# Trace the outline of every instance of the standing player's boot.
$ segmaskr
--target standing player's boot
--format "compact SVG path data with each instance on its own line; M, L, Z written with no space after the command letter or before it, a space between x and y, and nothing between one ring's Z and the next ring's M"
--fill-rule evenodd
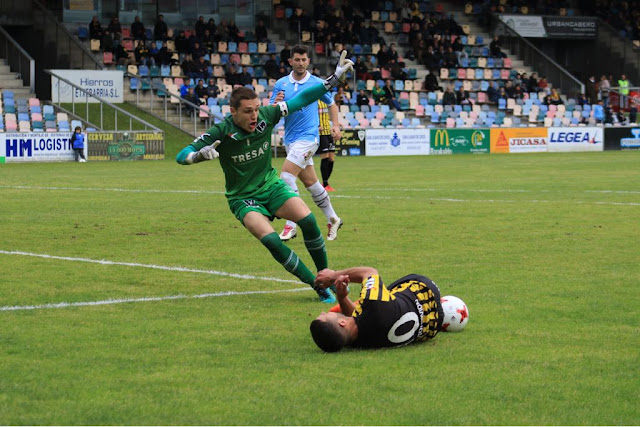
M337 191L330 185L328 184L324 186L324 187L327 192L333 192Z
M318 288L316 291L321 301L321 302L329 304L335 304L337 300L336 299L333 293L328 289L323 289Z
M297 235L297 227L292 226L288 224L286 224L283 229L279 236L282 241L287 241L292 239L296 237Z
M343 221L338 217L332 217L328 225L328 231L327 240L331 241L336 239L337 237L338 230L342 227L343 223Z

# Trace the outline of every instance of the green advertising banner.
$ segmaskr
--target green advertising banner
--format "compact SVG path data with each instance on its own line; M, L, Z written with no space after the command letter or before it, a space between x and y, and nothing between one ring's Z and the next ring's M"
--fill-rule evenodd
M473 153L477 154L490 152L490 133L488 129L451 129L445 128L443 129L432 129L430 132L430 154L464 154Z
M149 131L107 132L97 131L99 132L88 132L87 136L89 160L160 160L164 159L164 133Z

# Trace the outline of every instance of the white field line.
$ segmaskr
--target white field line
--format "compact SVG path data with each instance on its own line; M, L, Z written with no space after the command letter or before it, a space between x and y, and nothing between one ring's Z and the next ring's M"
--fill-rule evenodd
M122 262L75 257L68 257L34 253L19 251L12 251L0 250L0 254L24 256L78 262L85 262L98 264L157 269L167 271L173 271L205 274L223 276L249 280L259 280L284 283L302 284L299 281L268 277L248 275L224 272L212 270L192 269L188 268L126 262ZM28 310L52 308L60 308L84 306L91 306L126 303L170 300L203 298L236 295L267 294L286 292L294 292L310 290L312 289L308 287L281 290L259 291L251 291L239 292L229 291L188 296L179 294L179 295L156 297L148 297L125 299L111 299L100 301L96 301L69 303L65 302L39 305L15 306L0 306L0 311L7 311Z
M50 190L59 191L95 191L116 192L170 194L210 194L221 195L225 192L219 191L195 190L169 190L112 188L72 187L30 186L6 186L0 186L0 189ZM442 198L421 198L421 200L461 203L564 203L609 205L622 206L640 206L640 202L620 202L598 201L566 200L520 200L486 199ZM470 189L466 190L436 189L412 189L390 188L383 191L408 192L418 192L453 191L474 193L487 192L528 193L534 191L528 190L510 190ZM406 196L348 195L332 194L331 198L350 199L399 200L411 200L415 197ZM640 192L630 191L627 192L623 191L605 190L599 191L583 190L587 193L593 192L625 194L640 194ZM379 189L359 189L356 191L382 191ZM546 193L550 193L550 190L539 190L535 192Z

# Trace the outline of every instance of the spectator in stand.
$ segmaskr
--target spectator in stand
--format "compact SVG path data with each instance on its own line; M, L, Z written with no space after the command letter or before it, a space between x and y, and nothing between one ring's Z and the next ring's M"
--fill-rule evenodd
M512 81L508 81L510 80L506 81L504 87L507 94L509 98L513 97L514 85L513 87Z
M364 90L362 88L357 95L356 104L361 107L366 105L367 107L369 104L369 99Z
M99 21L97 16L94 15L89 25L89 33L90 39L98 39L98 40L102 39L103 34L103 30L100 21Z
M183 99L188 93L188 91L190 87L188 80L189 79L185 79L179 90L180 90L180 95Z
M115 55L116 61L118 65L135 65L136 62L135 57L129 57L129 53L126 49L124 44L124 40L120 40L120 43L116 47Z
M168 39L168 29L167 25L164 21L164 15L160 14L154 26L154 30L153 32L154 36L154 40L159 40L164 41Z
M538 90L538 80L537 75L534 71L531 75L527 82L526 87L527 92L537 92Z
M242 71L238 76L238 84L245 86L250 85L251 85L253 80L253 76L249 73L247 68L246 66L242 66Z
M189 52L189 50L188 39L186 38L185 31L181 29L175 39L175 45L176 51L180 54L184 54Z
M358 56L354 65L354 69L356 76L357 79L363 80L372 79L372 76L367 72L367 68L362 59L360 56Z
M217 27L213 18L210 18L207 23L206 29L210 31L209 32L210 34L213 39L216 32Z
M120 40L118 39L120 39L122 35L122 31L119 19L117 16L112 18L107 28L108 31L113 35L114 39Z
M581 93L576 100L576 104L582 106L589 105L591 104L588 99L586 95Z
M511 83L514 88L517 86L522 86L523 81L524 79L520 73L517 73L514 79L512 79ZM526 73L525 76L526 78Z
M374 62L373 56L371 55L367 55L365 60L364 63L367 69L367 72L371 75L374 80L378 80L382 78L381 75L379 68L377 68Z
M390 56L386 45L382 45L380 48L379 52L377 54L377 61L378 67L382 68L387 66L390 60Z
M450 105L456 105L457 101L457 97L454 91L452 86L448 86L445 91L442 100L442 104L443 106Z
M230 20L228 25L227 26L227 31L229 36L231 40L237 43L241 42L242 41L242 37L240 35L240 31L233 20Z
M196 60L194 70L194 78L208 79L209 75L209 64L205 61L203 56L201 56Z
M228 84L232 86L239 85L238 75L236 71L235 66L229 66L226 73L225 74L225 79L227 83Z
M423 57L423 62L427 69L432 70L438 70L441 68L441 64L440 64L438 59L435 54L434 50L432 46L428 46L427 50L424 54Z
M337 91L334 96L334 101L337 107L348 104L348 101L344 92L343 88L341 87L342 86L338 87Z
M182 71L184 75L190 78L196 78L194 74L195 73L196 65L193 61L191 54L187 53L185 56L183 61L181 65Z
M151 41L153 42L150 42L149 51L149 57L155 59L159 51L157 44L155 41Z
M400 61L400 57L398 53L396 48L395 43L391 43L390 42L388 56L389 54L389 60L394 60L397 64L398 62L401 66L405 65Z
M286 41L283 48L280 53L280 61L285 64L289 63L289 59L291 56L291 50L289 45Z
M498 93L498 99L503 99L506 101L509 97L509 95L506 90L505 86L501 86Z
M162 44L164 45L158 51L155 56L155 61L156 65L160 64L161 65L170 65L172 62L172 56L169 52L166 46L166 44Z
M603 105L603 101L599 100L596 105L593 106L593 116L597 123L599 124L604 123L605 117L605 108Z
M502 49L501 43L498 35L496 35L490 44L489 49L490 49L490 53L492 57L498 57L505 58L506 54L503 53L501 49Z
M255 37L258 42L269 42L268 36L268 32L263 20L259 19L254 31Z
M610 82L605 75L602 75L600 79L599 89L601 97L601 99L603 102L603 107L606 108L608 107L609 103Z
M103 35L101 41L101 47L104 52L113 52L115 51L114 46L114 41L113 36L111 32L107 30L104 30Z
M511 97L517 100L520 99L524 99L524 91L521 85L520 84L516 84L513 89L511 95Z
M207 89L204 85L204 81L203 79L199 79L195 88L194 91L198 98L205 99L205 101L208 97L208 93Z
M597 101L597 93L598 95L597 84L598 84L596 80L595 75L591 75L588 80L585 86L586 94L586 98L590 104L595 104Z
M208 27L207 29L205 29L204 35L202 40L200 40L200 44L204 51L209 54L214 51L215 51L215 46L216 46L214 37Z
M390 108L393 108L397 110L401 110L400 105L396 98L396 94L391 80L390 79L386 79L383 89L385 92L385 97Z
M278 69L279 67L276 61L276 59L275 54L270 54L268 60L264 63L263 68L264 71L267 77L267 78L271 79L272 78L277 80L279 78Z
M144 25L141 21L139 16L134 17L134 21L131 25L131 36L133 39L140 40L146 40L146 31Z
M548 87L548 83L546 77L547 76L541 76L541 77L538 81L538 88L541 90L546 90Z
M206 53L205 49L200 45L199 41L196 41L193 45L190 52L191 54L193 59L197 62L199 58L204 56Z
M463 86L460 86L457 92L456 93L456 103L459 105L472 105L472 102L468 91L464 90Z
M426 77L425 75L424 87L424 91L425 90L429 92L433 92L437 90L442 90L442 86L441 88L438 83L437 77L434 73L429 70L428 69Z
M197 38L202 39L203 39L206 28L207 30L207 25L204 20L204 16L200 15L197 20L195 24L195 33Z
M147 63L142 64L143 58L149 58L149 50L146 46L144 41L142 40L138 40L137 44L134 50L134 54L136 62L139 65L147 65Z
M209 81L207 88L207 98L217 98L220 93L220 90L215 81L213 78L210 78Z
M495 84L493 80L489 80L489 86L487 89L486 93L488 102L492 104L496 104L498 101L499 93L497 89L495 88Z
M463 60L464 59L468 60L469 58L469 57L468 53L464 50L457 52L454 48L454 52L455 52L457 56L458 65L459 67L463 66L461 64Z
M216 40L224 42L228 42L229 40L229 35L227 29L227 24L225 20L222 20L216 29L215 36Z
M546 105L560 105L565 103L563 101L557 92L555 88L552 88L550 94L546 96L544 101Z
M387 104L387 99L385 89L380 86L378 81L376 80L374 84L374 88L372 90L372 95L374 99L374 102L378 105L383 105Z
M444 62L443 66L446 68L453 68L458 66L458 58L454 51L453 52L453 47L449 46L446 51L444 55Z
M183 98L185 100L197 106L201 105L200 99L199 98L195 92L193 87L189 87L187 93ZM185 111L189 113L194 113L196 109L192 106L187 104L185 104Z
M407 73L403 70L401 66L393 59L391 59L388 65L389 67L390 73L392 78L396 80L406 80L408 77Z

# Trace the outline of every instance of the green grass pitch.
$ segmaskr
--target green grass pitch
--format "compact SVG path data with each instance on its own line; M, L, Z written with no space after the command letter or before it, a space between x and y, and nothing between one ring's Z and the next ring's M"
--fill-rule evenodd
M640 152L364 158L338 158L331 181L333 204L345 223L336 241L327 243L331 268L372 264L388 283L407 273L421 273L437 281L443 294L460 296L470 308L470 321L463 333L442 333L429 342L391 350L347 350L337 354L322 354L309 335L309 322L326 307L317 300L314 292L294 280L233 217L224 198L222 173L216 161L188 167L168 161L43 164L4 164L0 168L0 425L174 425L634 425L640 420ZM313 265L300 237L289 243L308 265ZM325 230L323 215L314 205L312 209Z

